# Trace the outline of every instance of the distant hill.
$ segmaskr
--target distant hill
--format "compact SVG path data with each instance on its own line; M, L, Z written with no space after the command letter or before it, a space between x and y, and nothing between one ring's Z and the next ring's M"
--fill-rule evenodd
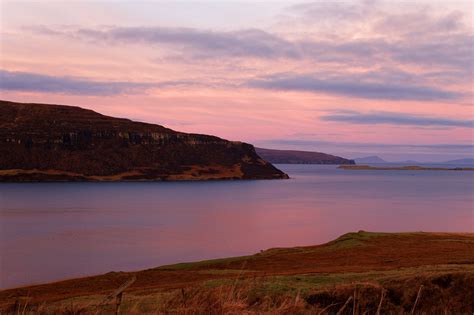
M283 150L279 150L260 148L256 148L256 152L264 159L272 163L277 164L355 164L353 160L346 159L341 157L318 152L304 151Z
M405 160L405 161L389 162L387 163L400 164L413 164L411 165L423 164L423 163L418 161L412 160Z
M390 162L386 161L381 158L377 156L366 156L368 157L357 158L353 160L358 164L386 164L384 163L391 164L404 164L409 165L432 164L442 164L465 165L469 165L474 164L474 159L470 158L452 160L448 161L440 162L434 162L430 161L426 162L422 162L413 160L409 160Z
M387 163L387 161L386 161L381 158L377 156L366 156L368 157L355 158L354 160L356 164L374 163L376 164L379 163Z
M467 158L463 159L459 159L447 161L440 163L443 164L463 164L465 165L474 164L474 159L472 158Z
M253 146L245 143L228 141L214 136L182 133L157 125L110 117L102 115L93 111L71 106L36 104L29 104L0 101L0 181L105 181L182 180L235 179L273 179L288 178L288 176L258 156Z

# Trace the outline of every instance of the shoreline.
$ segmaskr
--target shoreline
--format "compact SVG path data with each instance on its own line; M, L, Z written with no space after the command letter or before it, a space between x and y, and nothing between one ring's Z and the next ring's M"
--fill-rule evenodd
M261 176L235 175L222 173L212 174L171 174L149 177L142 173L134 171L121 173L113 175L102 176L96 175L88 175L59 170L45 170L31 169L27 170L21 169L9 169L5 170L0 170L0 183L52 183L57 182L61 183L68 182L127 182L131 183L136 182L187 182L210 181L254 180L268 180L291 179L286 173L269 176Z

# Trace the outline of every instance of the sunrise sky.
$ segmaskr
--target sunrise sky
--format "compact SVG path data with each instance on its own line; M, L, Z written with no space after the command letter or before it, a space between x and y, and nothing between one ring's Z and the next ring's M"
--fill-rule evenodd
M261 147L323 151L351 158L376 154L390 161L410 159L434 161L473 157L473 70L473 4L469 1L317 1L313 2L195 1L5 1L1 0L1 40L0 93L3 100L77 105L111 115L160 124L180 131L211 134L228 139L246 141Z

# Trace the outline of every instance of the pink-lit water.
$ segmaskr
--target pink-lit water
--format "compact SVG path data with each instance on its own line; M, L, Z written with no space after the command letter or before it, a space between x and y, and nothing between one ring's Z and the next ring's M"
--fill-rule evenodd
M250 254L272 247L318 244L333 239L346 232L362 230L377 231L453 231L474 232L474 172L436 171L355 171L339 170L334 166L300 165L279 165L293 178L289 180L144 183L56 183L0 184L0 287L5 288L115 271L138 270L172 263L238 255Z

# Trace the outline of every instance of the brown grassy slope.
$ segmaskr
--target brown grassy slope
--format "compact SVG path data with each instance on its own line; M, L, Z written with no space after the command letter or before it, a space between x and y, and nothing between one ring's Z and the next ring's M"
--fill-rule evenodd
M424 272L440 276L451 275L474 278L474 234L470 233L461 234L457 233L378 233L361 232L346 234L335 240L326 244L315 246L270 249L254 255L173 265L135 272L113 272L98 276L63 281L54 283L0 291L0 309L8 308L20 297L29 297L30 305L60 301L73 298L97 296L102 297L110 293L133 275L138 279L127 291L127 295L142 296L158 292L171 292L176 289L197 287L206 283L224 284L237 278L244 280L263 278L270 279L272 284L282 282L291 286L307 283L306 289L314 288L314 284L325 279L331 283L337 282L344 283L344 279L356 279L363 281L374 278L411 279ZM394 283L403 289L402 284Z

